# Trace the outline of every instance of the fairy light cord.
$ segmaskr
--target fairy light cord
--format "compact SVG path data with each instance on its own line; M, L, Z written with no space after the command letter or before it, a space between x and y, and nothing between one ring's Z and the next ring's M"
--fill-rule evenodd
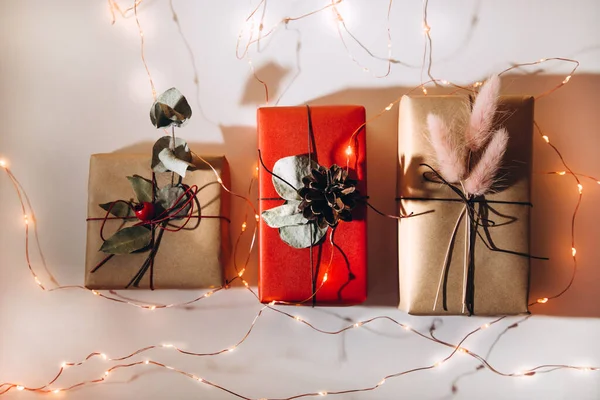
M436 368L456 354L461 353L467 354L479 360L484 368L500 375L512 377L530 376L536 373L549 372L561 369L572 369L582 371L599 371L599 367L586 367L561 364L546 364L515 373L504 373L494 368L483 358L463 347L462 343L471 335L481 330L486 329L505 318L503 317L485 324L468 334L456 345L436 339L432 333L430 338L423 334L418 333L422 337L453 349L449 356L432 365L409 370L386 376L376 385L368 388L350 389L342 391L332 392L323 391L306 393L286 398L293 399L304 397L334 395L374 390L381 386L386 380L418 371ZM61 366L59 374L48 384L40 388L28 388L21 385L9 383L0 384L0 389L6 387L0 394L5 393L12 389L37 391L47 393L58 393L91 384L104 382L112 372L119 369L135 367L141 365L151 365L173 371L225 391L239 398L250 399L220 386L197 377L197 376L152 360L146 360L127 364L119 364L108 369L103 377L94 380L84 381L62 389L50 389L49 386L55 382L68 365ZM549 142L549 138L543 134L536 123L536 128L542 137L554 150L561 159L567 171L559 171L554 174L563 175L568 174L573 176L578 186L579 196L578 203L572 218L571 230L572 244L572 253L575 266L570 284L560 293L552 297L539 299L533 305L546 303L550 299L557 298L566 292L571 286L576 272L575 243L575 219L581 200L583 188L578 176L595 179L591 176L574 173L567 165L557 148ZM79 288L88 290L79 286L69 286L46 289L33 270L29 258L29 224L35 222L32 207L26 208L21 195L23 193L28 202L25 192L19 189L20 185L6 166L5 162L0 161L0 166L6 170L15 188L20 200L26 226L26 247L27 253L26 258L31 272L41 288L47 291L57 290L61 288ZM377 317L368 320L357 322L339 331L327 331L317 328L301 318L273 307L274 303L263 307L256 316L247 334L235 347L240 345L248 337L249 333L264 309L268 308L304 324L318 332L325 334L337 334L349 329L357 328L377 319L384 319L392 321L406 330L413 333L417 333L414 329L400 323L387 316ZM501 74L522 66L533 65L552 60L571 62L576 64L570 74L557 86L535 97L540 98L550 94L568 82L579 65L577 61L564 58L551 58L549 59L542 59L536 62L516 65L502 72ZM144 48L143 35L137 14L137 7L143 0L135 0L134 6L122 12L116 5L116 10L123 16L133 9L141 37L142 57L155 97L154 87L150 73L143 54ZM421 88L424 94L428 94L424 86L429 83L439 83L455 86L461 90L470 90L443 80L433 79L431 81L423 83L417 88ZM332 6L330 5L300 17L294 18L284 18L283 23L313 15ZM274 31L275 27L265 35L259 35L257 39L250 40L246 48L247 51L250 46ZM152 305L142 305L118 299L114 300L144 308L161 307ZM400 98L391 103L383 111L370 121L390 110L399 102ZM201 297L207 297L223 288L217 288ZM116 4L114 0L109 0L114 19L115 14L112 7ZM248 287L248 283L242 279L248 290L255 296L254 291ZM97 355L108 360L102 353L92 353L94 358ZM221 351L217 353L206 353L203 355L212 355L221 354L226 351ZM480 87L482 83L477 81L472 88ZM188 355L200 355L203 353L182 353ZM111 299L95 291L91 293ZM352 147L349 145L350 152L346 151L349 157L352 153ZM246 219L241 232L245 232ZM256 227L255 231L251 246L253 246L256 232ZM129 357L110 360L114 361L123 360ZM136 352L130 356L133 357L141 353ZM82 362L74 365L82 365L88 358ZM232 351L234 348L228 348L226 352ZM255 217L258 222L259 217L256 213ZM189 304L196 300L180 304ZM253 203L246 198L249 204ZM152 348L166 346L153 346ZM164 308L176 305L164 306ZM144 348L143 351L151 350ZM360 130L354 133L359 134ZM222 181L218 182L223 186ZM262 26L258 29L262 31ZM239 271L243 274L243 269Z
M386 72L381 75L374 75L369 67L367 67L360 63L350 50L344 38L341 28L345 31L348 36L369 54L370 57L377 58L348 28L344 19L336 6L340 1L331 0L332 8L337 20L336 29L341 42L350 59L362 70L370 74L375 78L379 79L386 78L391 73L392 55L392 46L391 25L390 20L393 0L389 0L386 17L387 52L387 57L386 59L387 63Z

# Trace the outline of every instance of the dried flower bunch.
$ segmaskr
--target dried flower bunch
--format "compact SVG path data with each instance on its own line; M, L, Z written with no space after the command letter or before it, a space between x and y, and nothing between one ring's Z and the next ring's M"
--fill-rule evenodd
M494 129L493 124L494 117L497 109L500 85L500 78L495 74L487 80L476 97L463 140L459 140L452 133L448 126L440 117L433 114L428 114L427 123L431 141L437 160L439 171L443 178L452 183L462 183L466 195L473 196L482 196L490 192L497 176L508 142L508 133L505 128ZM481 153L475 166L470 167L471 154Z
M359 194L356 188L356 180L348 178L348 172L340 166L334 164L329 168L321 166L316 169L312 169L310 174L306 176L302 179L304 186L297 191L302 200L298 208L306 219L310 221L316 221L320 228L324 228L328 226L336 226L340 220L348 222L352 220L352 215L351 211L355 208L357 199Z

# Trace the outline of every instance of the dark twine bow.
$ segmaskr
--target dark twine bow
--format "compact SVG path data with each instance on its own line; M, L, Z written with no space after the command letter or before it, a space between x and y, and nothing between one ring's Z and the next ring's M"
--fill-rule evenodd
M440 183L448 187L459 197L457 198L402 197L398 200L462 202L465 207L459 216L450 239L441 273L433 309L436 310L440 289L443 281L443 309L447 312L447 281L451 256L454 246L454 242L461 219L466 213L466 228L465 267L463 278L463 311L467 309L469 316L474 314L475 282L475 243L478 236L489 250L501 252L523 257L547 260L548 258L532 256L528 254L499 248L494 244L489 231L489 227L501 226L488 218L490 211L500 216L504 216L492 208L489 204L506 204L533 207L530 202L506 201L499 201L489 200L482 196L467 196L456 186L447 181L431 166L424 163L420 166L426 167L431 171L423 173L424 179L429 182ZM484 235L478 228L483 227Z
M319 267L323 249L323 242L318 243L315 241L316 235L315 221L309 221L309 225L311 240L311 244L309 247L311 292L312 306L316 305L317 298L316 294L317 290L317 281L319 273ZM308 126L307 133L308 155L309 160L308 165L312 167L313 155L316 162L317 160L315 138L313 130L310 106L306 105ZM342 298L342 291L350 282L357 277L351 272L349 260L340 247L334 240L335 232L337 225L331 226L331 232L329 240L333 248L337 249L342 255L345 261L348 272L348 281L338 290L338 300ZM258 151L259 160L261 165L267 173L283 182L298 192L300 188L296 188L290 183L266 167L263 161L260 149ZM315 267L315 261L313 255L313 247L318 245L317 256L317 262ZM276 198L260 198L261 201L268 200L285 200L278 197Z
M171 207L163 211L149 220L136 222L133 226L145 226L150 228L151 232L151 238L150 245L145 248L134 252L150 251L148 256L138 271L125 287L126 289L132 286L138 287L146 272L150 269L150 289L154 291L154 260L158 251L165 231L174 232L178 232L184 229L189 230L195 229L199 226L201 219L208 218L214 218L223 219L230 223L229 218L222 216L210 216L202 215L202 210L197 196L201 189L196 185L189 186L181 183L181 177L179 177L179 184L183 187L184 191L176 200ZM113 207L118 203L125 203L133 212L133 204L122 200L118 200L111 203L103 218L87 218L86 221L103 221L100 230L100 238L105 241L103 229L108 220L122 220L124 224L126 221L139 219L135 216L115 217L109 216ZM109 261L116 254L109 254L92 269L90 273L94 273ZM153 204L157 202L156 189L156 176L154 172L152 175L152 190ZM172 222L177 219L185 219L183 225L177 225ZM196 226L187 227L188 223L193 219L197 220ZM188 207L187 213L183 216L179 214ZM193 215L195 212L194 206L196 206L198 215Z

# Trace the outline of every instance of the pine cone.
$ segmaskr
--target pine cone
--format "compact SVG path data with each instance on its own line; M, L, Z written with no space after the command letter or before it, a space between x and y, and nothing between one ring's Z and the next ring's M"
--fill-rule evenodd
M351 211L355 208L359 193L356 189L356 180L349 179L347 171L341 167L334 164L328 169L322 166L312 170L310 175L306 176L302 179L304 185L297 193L303 198L298 210L310 221L316 221L321 228L328 226L335 227L340 220L348 222L352 220L352 216Z

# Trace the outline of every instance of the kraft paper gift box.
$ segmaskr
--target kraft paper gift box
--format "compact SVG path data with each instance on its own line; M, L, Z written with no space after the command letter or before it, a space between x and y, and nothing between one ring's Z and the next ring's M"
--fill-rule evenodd
M439 116L447 123L453 124L452 134L462 134L470 112L469 98L458 96L404 96L400 103L398 151L399 162L397 192L401 209L421 215L401 220L398 225L400 298L400 308L414 315L453 315L470 314L463 308L463 291L466 287L472 290L473 313L479 315L501 315L527 313L530 260L530 200L532 164L533 98L520 96L501 96L494 126L505 126L509 135L507 149L503 158L499 182L493 194L486 194L489 222L481 220L488 227L478 226L474 247L470 287L465 276L465 221L459 223L452 249L448 250L457 219L465 205L450 187L426 178L433 173L424 163L435 166L435 156L429 140L426 120L429 112ZM446 271L444 265L447 253L451 256ZM489 249L483 239L497 250Z
M190 186L196 185L200 189L196 197L201 208L200 214L194 209L195 218L191 219L185 229L175 232L165 231L155 257L152 272L145 273L138 288L149 289L152 275L154 289L186 289L209 288L221 286L224 280L223 268L229 254L229 197L219 184L213 171L204 163L194 158L196 170L188 171L182 182ZM121 199L127 200L136 197L126 176L139 175L148 179L152 178L151 159L149 155L116 154L96 154L91 156L88 195L88 212L85 286L90 289L124 289L136 274L148 256L148 252L136 253L114 256L93 273L92 270L108 255L99 251L103 243L100 236L101 220L107 212L98 205ZM225 157L206 157L220 175L225 185L229 185L229 169ZM119 219L108 220L104 229L105 237L114 234L124 222L127 227L139 221L131 218L125 222ZM171 173L156 174L158 187L171 182ZM183 220L173 220L174 224L181 225Z
M261 302L281 301L311 305L357 304L365 301L367 292L367 253L366 206L360 204L352 211L353 221L338 223L334 238L336 249L329 243L329 233L317 244L312 247L312 251L308 248L293 248L281 240L278 229L270 227L261 219L259 226L259 294ZM361 196L366 196L366 144L364 127L365 111L363 106L313 106L309 108L313 134L309 134L308 110L306 106L293 107L267 107L258 109L258 147L264 166L259 169L259 204L260 212L282 205L284 201L275 189L272 176L267 170L272 171L275 163L284 157L310 153L308 143L312 141L314 159L321 165L328 168L334 164L346 167L347 157L349 161L349 177L358 181L356 186ZM355 137L353 155L347 156L346 151L352 134L359 129L359 135Z

